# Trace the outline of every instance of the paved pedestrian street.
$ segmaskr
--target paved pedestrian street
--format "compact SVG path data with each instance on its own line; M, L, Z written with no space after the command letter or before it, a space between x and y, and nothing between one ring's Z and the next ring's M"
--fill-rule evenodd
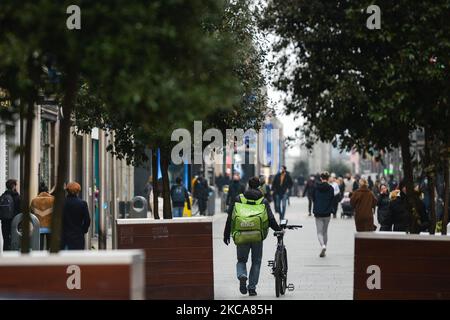
M285 243L288 253L288 283L294 284L295 290L287 293L279 299L294 299L305 300L320 299L324 300L331 299L352 299L354 234L355 228L353 219L340 219L340 211L336 219L331 219L329 227L327 255L324 259L319 257L320 247L317 238L314 217L308 217L307 210L307 198L291 198L286 214L289 224L301 224L304 228L295 230L286 230ZM223 230L227 215L223 213L217 213L214 217L214 255L215 299L256 299L239 293L239 287L235 272L236 266L236 247L232 241L228 247L223 243ZM271 231L264 243L263 259L259 281L257 288L258 299L275 299L275 282L266 261L273 259L276 245L276 239ZM251 257L246 265L249 272Z

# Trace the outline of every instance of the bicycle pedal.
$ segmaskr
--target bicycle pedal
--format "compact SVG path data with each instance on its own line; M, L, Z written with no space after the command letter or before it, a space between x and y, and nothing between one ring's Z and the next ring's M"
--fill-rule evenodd
M268 262L268 266L271 267L275 266L274 265L274 260L269 260Z
M292 283L287 286L288 291L294 291L295 289L295 287Z

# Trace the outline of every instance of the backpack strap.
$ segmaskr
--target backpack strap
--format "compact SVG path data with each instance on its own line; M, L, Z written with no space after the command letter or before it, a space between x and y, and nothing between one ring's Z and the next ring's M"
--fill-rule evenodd
M247 204L248 201L243 194L241 194L239 195L241 203L246 204Z
M245 204L249 203L247 204L253 204L258 205L262 203L264 199L264 197L259 198L261 199L255 200L244 198L246 197L242 194L239 195L241 202L241 203Z

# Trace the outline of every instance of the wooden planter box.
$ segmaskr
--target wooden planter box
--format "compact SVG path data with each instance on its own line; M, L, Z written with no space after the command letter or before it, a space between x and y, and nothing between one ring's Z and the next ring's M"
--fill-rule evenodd
M212 218L178 218L170 220L136 219L117 219L118 249L144 249L146 256L146 299L214 299L213 251L212 228Z
M369 233L371 232L356 233L355 240L354 283L354 299L450 299L450 237L438 235L407 235L403 233L381 232ZM372 286L374 279L370 279L368 284L368 278L375 273L370 265L379 267L379 289Z
M22 255L18 252L4 252L0 257L0 299L117 299L143 299L145 282L144 269L144 253L140 250L117 250L113 251L63 251L57 254L50 254L46 251L36 251L26 255Z

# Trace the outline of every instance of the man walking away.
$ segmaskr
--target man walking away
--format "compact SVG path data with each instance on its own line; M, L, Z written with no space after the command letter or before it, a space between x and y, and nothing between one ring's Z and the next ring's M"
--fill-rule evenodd
M50 236L51 218L53 211L54 200L54 196L48 193L48 188L45 183L41 183L39 187L39 192L38 196L34 198L31 202L31 211L36 215L39 220L40 224L40 250L48 249L50 242ZM44 248L44 242L47 245Z
M67 185L66 189L68 193L65 202L63 211L62 238L62 249L73 250L84 250L85 244L85 234L88 232L91 222L87 203L78 197L82 187L76 182L72 182Z
M252 177L248 182L249 188L245 193L238 196L228 210L228 215L224 231L224 242L227 246L230 242L230 234L237 247L237 263L236 268L240 291L243 295L249 293L250 296L256 296L256 286L258 283L262 258L263 248L263 240L267 237L269 227L276 231L281 230L271 210L269 203L264 197L261 191L259 190L260 182L258 177ZM252 262L249 277L247 275L247 262L251 250ZM249 279L249 283L247 288L247 279Z
M245 187L240 181L240 177L239 173L235 173L233 176L233 180L230 185L228 191L226 202L226 204L228 208L233 205L236 198L239 195L245 191Z
M3 247L4 251L11 250L11 227L12 221L15 216L20 213L20 197L17 191L17 180L9 179L6 183L6 190L0 197L0 216L1 224L3 239Z
M284 219L286 210L286 206L288 199L290 190L293 186L293 182L291 176L286 170L286 166L283 165L280 172L276 175L273 182L272 189L274 195L275 205L275 211L280 214L280 221Z
M196 198L198 202L198 204L200 215L204 216L206 215L207 205L209 194L209 188L207 180L202 176L199 176L196 181L194 185L194 195Z
M308 216L311 216L312 210L313 199L315 184L315 178L312 174L306 184L303 194L303 197L307 196L308 200Z
M333 211L334 190L332 186L328 183L329 176L329 172L323 172L320 176L321 182L317 184L314 193L313 199L314 207L313 212L315 217L317 232L318 239L322 249L319 257L325 257L327 242L328 238L327 233L331 215Z
M170 192L172 201L173 215L173 217L182 217L185 204L186 203L189 210L191 209L190 203L189 194L187 190L182 184L182 180L179 176L176 179L176 184L172 187Z

